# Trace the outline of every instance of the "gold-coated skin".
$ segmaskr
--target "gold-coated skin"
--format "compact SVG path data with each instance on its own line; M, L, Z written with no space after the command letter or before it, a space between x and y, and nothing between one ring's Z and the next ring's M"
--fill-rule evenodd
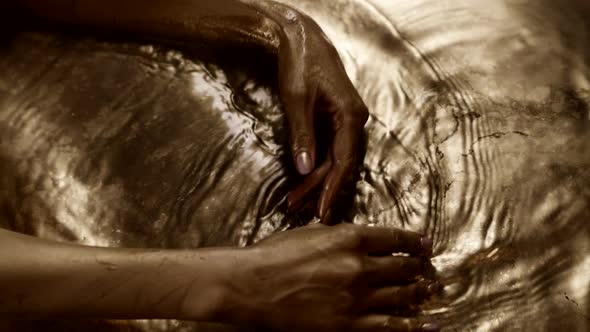
M408 330L481 331L587 331L590 327L590 79L590 4L581 0L286 0L279 3L251 1L240 8L260 8L240 19L210 20L194 40L195 25L166 21L159 27L145 23L132 25L143 32L127 28L68 22L18 28L32 32L9 33L0 49L0 227L52 241L113 248L97 250L25 238L3 231L0 236L0 265L16 270L18 258L42 257L56 268L44 280L34 268L27 280L0 273L0 298L0 310L28 303L17 289L26 286L41 299L52 298L47 286L69 287L66 315L34 321L0 320L1 331L262 331L259 325L297 331L357 329L371 331ZM307 68L296 71L316 78L337 69L336 51L355 91L339 92L337 102L359 94L370 114L363 131L354 186L342 186L348 194L328 205L353 226L303 226L317 213L319 190L334 167L330 157L331 119L320 106L314 109L318 157L309 176L300 176L293 149L312 142L309 135L290 136L292 124L310 120L289 114L284 95L276 65L286 38L300 42L311 28L314 41L330 40L324 58L313 54ZM306 292L314 301L273 294L295 294L301 280L329 284L331 297ZM362 308L368 302L386 309L342 327L354 314L339 315L330 308ZM127 314L111 318L176 318L171 320L103 320L105 311L94 311L93 322L73 319L100 308ZM201 278L189 292L192 305L177 305L198 273ZM379 277L387 279L389 286L362 288ZM189 2L185 2L179 21L190 22ZM236 323L232 326L202 323L206 319ZM306 59L305 52L292 52L286 59ZM409 257L381 255L400 250L410 252ZM431 265L422 265L432 246ZM324 320L300 320L318 313ZM306 85L307 79L282 81ZM240 48L254 46L269 54ZM300 157L306 169L312 158ZM313 20L303 31L299 22ZM154 12L165 16L170 6ZM364 233L366 224L378 232Z
M213 322L285 331L370 331L383 326L408 331L438 328L432 320L383 311L417 305L433 295L434 280L417 280L418 276L424 276L432 253L432 241L416 232L347 224L332 228L314 225L274 236L244 249L222 247L203 249L170 249L184 245L147 245L152 249L129 249L138 245L125 244L123 248L97 248L105 244L90 238L91 246L54 242L5 230L0 230L0 293L0 315L5 318L32 320L47 318L179 319L203 322ZM300 195L290 199L290 212L313 191L320 191L318 214L323 223L333 223L331 208L345 184L353 179L364 125L368 117L367 109L348 77L335 49L315 22L307 16L288 6L274 2L157 0L98 1L94 0L56 1L13 1L11 8L26 23L17 28L29 28L38 20L67 30L75 27L110 34L117 32L172 41L195 42L205 46L256 47L276 56L277 80L288 123L293 163L301 176L308 176L294 191ZM174 175L172 188L158 180L158 196L169 189L189 195L175 203L192 219L192 204L208 204L206 197L191 197L195 188L206 189L207 177L192 172L200 168L199 163L211 172L221 171L229 165L214 165L217 156L193 159L194 164L187 169L180 163L167 163ZM2 220L6 228L43 238L43 234L19 226L51 215L19 208L23 187L14 162L7 162L3 175L3 192L9 215ZM17 142L19 137L33 138L27 129L12 125L31 115L14 104L3 108L6 132L7 151L29 147L30 156L37 160L45 153L24 142ZM84 137L74 143L86 142L98 149L104 141L85 135L110 135L92 125L92 112L88 104L68 113L75 128L81 129ZM134 175L164 175L165 168L147 166L132 156L144 148L136 147L123 155L122 169L130 181ZM167 113L166 117L181 128L214 133L216 120L203 113L192 113L201 131ZM182 158L206 151L206 147L196 140L169 151ZM81 218L79 226L106 227L104 214L97 219ZM102 170L93 157L73 153L85 159L90 172ZM199 222L220 222L230 226L235 219L200 218ZM140 214L133 213L131 224L146 230ZM240 148L244 142L225 142L221 139L209 143ZM173 230L190 237L199 235L186 229L190 222ZM121 119L110 124L115 131L131 132L118 126L127 122ZM154 129L153 133L165 141L172 143L163 133L176 131ZM168 203L140 201L141 206L162 207ZM204 79L203 73L189 64L196 80ZM133 112L107 112L102 115L133 116ZM147 183L140 181L135 194L145 191ZM198 100L206 107L208 101L205 90ZM106 232L121 232L117 225L109 225ZM100 196L81 194L94 203ZM207 109L211 111L224 105L213 103ZM19 98L24 96L11 90L8 95ZM107 170L100 182L114 175ZM302 306L307 308L294 315L293 309ZM56 182L52 189L61 191L62 184ZM235 210L238 206L215 201ZM132 127L147 123L133 120ZM116 101L108 97L102 100L108 104ZM78 217L69 220L76 228ZM123 81L114 81L110 87L118 86ZM320 116L327 122L315 123ZM164 235L158 230L150 236ZM28 126L38 122L25 120ZM402 252L409 256L391 256ZM239 193L236 187L227 192ZM54 147L51 138L45 142ZM159 115L150 118L158 122Z

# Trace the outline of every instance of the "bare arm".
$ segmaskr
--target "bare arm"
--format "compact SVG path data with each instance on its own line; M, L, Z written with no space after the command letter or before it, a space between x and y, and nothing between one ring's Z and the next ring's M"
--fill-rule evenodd
M0 229L0 315L12 317L51 317L55 316L133 318L181 318L199 320L218 320L217 315L229 287L225 283L230 273L230 264L234 264L238 250L225 248L190 251L160 251L93 248L49 242ZM257 44L276 54L283 33L279 28L280 14L268 6L252 6L243 1L225 0L206 1L178 0L5 0L0 5L16 11L28 20L42 19L47 22L121 32L164 39L240 44Z
M432 330L433 325L424 325L420 319L384 315L420 302L437 291L436 283L415 280L417 275L423 275L432 243L416 234L397 230L342 225L335 228L313 226L276 235L251 248L245 249L218 248L189 251L165 251L94 248L50 242L6 231L0 232L0 316L27 317L173 318L223 322L268 327L283 331L409 331ZM347 76L336 51L317 25L308 17L284 5L269 1L239 0L8 0L10 4L29 17L70 25L131 33L165 39L259 45L278 55L280 92L289 123L293 161L300 174L307 176L290 197L290 208L296 209L302 200L315 191L322 190L317 212L324 222L329 222L336 195L354 172L363 127L368 115L366 108ZM316 151L314 116L322 111L332 119L331 127L321 129L332 134L329 151ZM410 253L410 257L390 256L394 252Z
M103 0L99 1L93 0L8 0L22 13L29 17L57 23L129 33L157 38L220 43L229 43L250 45L255 44L265 47L269 51L276 53L282 33L281 28L284 24L287 7L275 3L264 1L232 0L197 1L193 0ZM254 6L248 2L258 2Z
M303 178L300 185L291 192L289 199L289 210L294 211L301 207L303 201L321 191L316 212L325 224L339 219L332 217L332 209L341 190L353 179L357 169L359 148L362 143L363 127L368 118L368 110L346 73L337 52L319 26L311 18L283 4L266 0L30 0L8 0L29 17L65 24L166 39L193 42L210 42L215 44L258 45L277 55L279 91L288 120L290 140L290 150L294 166ZM320 114L330 121L318 129L326 144L318 144L314 123ZM329 147L324 151L317 150L319 145Z
M427 258L432 249L430 241L415 233L382 228L345 225L334 227L314 225L273 236L252 247L245 249L218 248L186 251L94 248L47 241L0 229L0 318L168 318L229 323L270 328L280 331L340 332L345 331L371 332L402 331L437 331L439 327L421 319L390 316L384 313L417 304L440 291L440 285L432 281L416 281L416 276L425 274ZM390 256L394 252L407 252L411 257Z
M227 248L205 249L189 251L165 251L97 248L47 241L0 229L0 316L27 318L64 317L125 318L172 318L202 320L215 320L227 289L232 265L237 262L239 250Z

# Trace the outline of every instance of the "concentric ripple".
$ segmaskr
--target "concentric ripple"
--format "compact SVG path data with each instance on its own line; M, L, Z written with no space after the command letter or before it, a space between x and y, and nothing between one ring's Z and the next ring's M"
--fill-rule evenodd
M352 208L345 212L354 223L404 228L427 233L436 241L434 262L445 285L445 294L426 305L423 314L438 318L448 331L587 331L590 327L590 111L590 6L585 1L511 0L476 1L460 0L285 0L315 18L337 47L348 72L372 114L365 129L367 140L366 153ZM300 223L301 216L286 216L285 196L296 180L286 146L284 118L275 87L259 73L271 71L272 60L249 68L243 62L210 61L195 55L152 45L124 44L39 33L16 34L0 50L0 202L2 209L0 226L43 237L101 246L184 248L217 245L246 245ZM223 331L244 329L170 321L143 321L130 323L98 322L83 329L134 331ZM79 323L53 322L56 330L70 330ZM19 329L34 329L38 326L31 322Z

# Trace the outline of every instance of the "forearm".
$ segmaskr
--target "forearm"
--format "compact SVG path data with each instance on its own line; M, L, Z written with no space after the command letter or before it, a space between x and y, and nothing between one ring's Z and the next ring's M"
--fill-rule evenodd
M224 310L232 266L236 266L239 249L220 248L189 251L168 251L116 249L85 247L46 241L0 229L0 316L28 318L67 317L124 318L170 318L206 321L218 321L220 312Z
M49 0L42 1L33 0L8 0L29 17L33 17L57 23L131 33L154 38L211 42L218 44L224 43L250 45L259 45L271 52L276 53L286 29L300 14L284 5L270 1L242 0Z

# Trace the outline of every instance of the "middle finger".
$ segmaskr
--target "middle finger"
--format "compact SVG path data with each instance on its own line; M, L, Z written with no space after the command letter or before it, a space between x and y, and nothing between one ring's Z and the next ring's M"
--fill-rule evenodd
M428 266L427 259L419 257L394 256L369 257L367 259L367 267L363 282L375 285L390 285L394 283L405 282L415 280L417 277L422 276L427 272Z

